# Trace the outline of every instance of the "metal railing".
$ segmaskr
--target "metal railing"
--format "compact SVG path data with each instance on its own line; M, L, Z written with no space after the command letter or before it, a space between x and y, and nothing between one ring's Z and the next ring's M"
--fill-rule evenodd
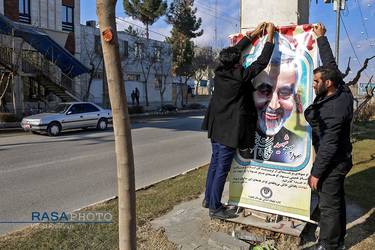
M23 50L21 56L21 60L22 72L27 73L36 74L40 74L55 84L66 90L79 100L81 100L84 93L88 90L79 84L75 83L72 78L63 73L60 68L47 59L40 53L35 51L29 50ZM0 45L0 59L1 63L11 69L15 69L16 67L13 62L13 54L14 52L12 48L6 47ZM91 93L89 99L94 97Z

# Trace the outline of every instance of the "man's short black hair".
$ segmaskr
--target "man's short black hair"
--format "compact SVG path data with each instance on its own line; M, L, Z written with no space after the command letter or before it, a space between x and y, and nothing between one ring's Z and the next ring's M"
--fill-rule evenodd
M219 59L225 69L227 70L234 67L237 63L238 64L241 58L241 51L239 48L235 47L228 47L221 50L219 55Z
M339 83L338 76L338 72L336 68L331 66L326 66L322 65L324 66L320 66L313 71L314 74L319 73L321 74L321 79L322 81L331 80L336 88L338 87L338 81Z

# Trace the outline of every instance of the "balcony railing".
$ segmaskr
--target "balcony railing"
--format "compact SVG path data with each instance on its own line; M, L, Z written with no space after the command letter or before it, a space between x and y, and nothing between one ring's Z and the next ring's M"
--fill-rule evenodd
M35 75L40 74L55 84L66 90L74 96L79 100L82 99L82 93L86 93L87 89L78 84L74 84L74 80L62 72L60 68L47 59L40 53L35 51L29 50L23 50L21 54L21 58L20 63L22 67L21 72ZM5 46L0 46L0 62L9 69L15 69L16 64L13 63L13 49ZM91 93L89 98L93 98L92 97Z

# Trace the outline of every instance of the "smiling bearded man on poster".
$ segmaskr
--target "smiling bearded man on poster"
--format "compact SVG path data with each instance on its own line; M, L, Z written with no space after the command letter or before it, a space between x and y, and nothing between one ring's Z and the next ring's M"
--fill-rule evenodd
M301 106L297 92L302 73L301 59L298 54L292 48L291 44L285 39L279 36L279 42L275 48L270 62L267 68L256 77L253 81L253 85L255 89L253 96L258 115L257 126L255 137L255 148L239 149L239 153L244 159L259 160L287 163L294 163L301 158L304 149L302 137L284 127L284 125L287 120L295 109ZM250 62L256 58L259 48L258 48Z
M313 95L312 87L313 77L313 70L316 66L317 60L317 47L312 24L291 26L279 26L274 36L277 41L269 64L252 82L255 89L252 94L257 112L257 119L255 135L255 147L243 148L238 148L231 168L230 179L229 204L303 220L310 220L311 192L307 182L312 165L311 130L307 122L303 119L302 112L312 101ZM265 35L253 39L252 44L244 53L245 65L249 66L256 58L264 45ZM241 34L231 36L232 43L236 43Z

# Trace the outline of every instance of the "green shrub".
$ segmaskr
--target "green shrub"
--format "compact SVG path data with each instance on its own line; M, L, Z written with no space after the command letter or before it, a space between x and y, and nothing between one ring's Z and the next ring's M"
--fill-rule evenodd
M129 114L133 114L142 113L144 112L144 110L143 106L135 105L137 106L128 106L128 110Z
M165 104L164 107L169 108L175 108L175 105L173 104Z
M192 103L188 105L187 108L190 109L201 109L205 108L205 106L198 103Z
M0 122L15 122L17 121L15 115L12 113L0 113Z

